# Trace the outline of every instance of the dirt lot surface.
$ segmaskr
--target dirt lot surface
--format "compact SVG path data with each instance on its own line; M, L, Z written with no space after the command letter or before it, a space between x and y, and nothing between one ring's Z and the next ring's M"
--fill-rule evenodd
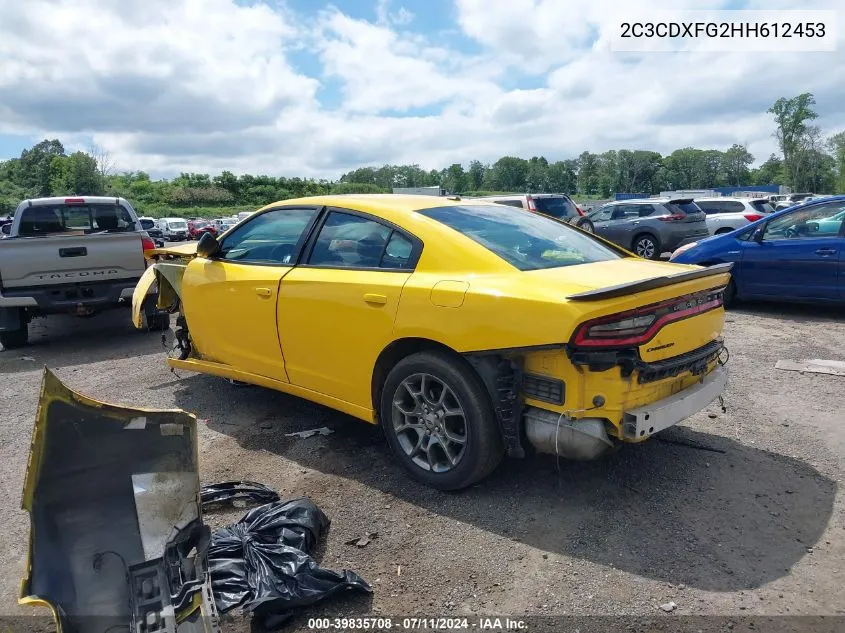
M670 618L686 614L845 614L845 501L839 489L845 467L845 378L775 370L777 359L845 359L845 324L842 312L805 307L748 306L729 312L725 332L732 373L724 414L717 404L657 438L594 463L579 464L543 457L524 461L508 460L486 481L462 493L444 494L414 484L392 460L378 429L308 402L260 388L234 386L221 379L191 374L176 376L166 367L159 335L133 331L126 310L84 320L58 317L34 322L31 347L0 353L3 422L0 428L3 541L2 614L31 613L14 604L25 561L28 521L18 505L43 364L53 368L70 387L99 399L149 407L182 407L208 421L200 424L202 477L205 482L245 478L267 483L286 497L308 495L330 516L333 525L318 555L325 567L354 569L374 586L373 596L345 595L296 618L287 630L307 630L307 615L626 614ZM326 425L336 432L327 437L291 438L284 434ZM343 543L367 532L378 532L378 537L363 549ZM215 527L237 518L244 510L206 516ZM227 618L226 630L246 629L245 621ZM671 615L658 608L671 600L678 606Z

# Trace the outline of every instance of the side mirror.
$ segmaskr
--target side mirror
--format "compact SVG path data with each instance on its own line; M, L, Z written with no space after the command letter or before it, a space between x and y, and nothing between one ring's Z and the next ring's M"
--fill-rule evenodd
M197 255L204 258L212 258L220 249L220 244L214 235L208 232L204 232L197 245Z
M752 236L751 240L760 243L763 241L763 237L765 232L766 224L763 224L755 230Z

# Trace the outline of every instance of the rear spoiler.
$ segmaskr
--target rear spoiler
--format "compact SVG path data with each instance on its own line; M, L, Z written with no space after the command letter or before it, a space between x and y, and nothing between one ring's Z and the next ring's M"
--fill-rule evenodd
M683 282L730 272L734 263L724 263L716 265L655 278L616 285L583 292L567 296L568 301L594 301L622 296L675 284Z

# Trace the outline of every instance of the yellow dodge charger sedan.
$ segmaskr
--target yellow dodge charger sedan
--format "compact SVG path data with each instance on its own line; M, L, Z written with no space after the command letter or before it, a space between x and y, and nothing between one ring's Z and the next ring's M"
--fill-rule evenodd
M550 453L575 459L593 459L618 443L637 443L701 410L722 394L728 378L722 359L723 291L730 279L730 264L706 268L643 260L612 244L555 219L511 207L453 197L354 195L314 197L283 201L264 207L217 238L205 234L199 242L154 251L156 260L138 284L133 301L133 321L140 329L157 309L177 313L172 367L259 385L299 396L382 426L393 452L413 477L438 489L458 489L472 484L492 472L505 454L522 457L528 452Z

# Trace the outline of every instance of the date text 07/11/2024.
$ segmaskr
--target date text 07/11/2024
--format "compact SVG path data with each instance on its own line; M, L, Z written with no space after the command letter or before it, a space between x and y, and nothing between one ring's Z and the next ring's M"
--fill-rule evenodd
M405 617L401 618L379 617L354 617L350 618L312 618L308 620L308 629L315 630L351 631L361 630L366 631L415 630L443 631L458 630L501 631L525 631L529 628L523 620L513 619L506 617L481 617L472 619L461 617L454 618L422 617Z

